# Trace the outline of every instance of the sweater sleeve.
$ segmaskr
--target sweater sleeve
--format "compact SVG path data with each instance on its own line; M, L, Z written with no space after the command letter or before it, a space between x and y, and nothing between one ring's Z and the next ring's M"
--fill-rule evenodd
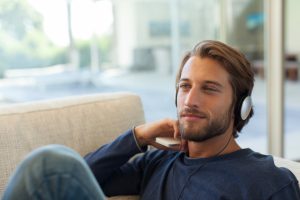
M85 156L84 158L90 167L98 182L104 192L106 196L125 195L134 195L139 194L140 188L140 184L142 177L142 162L128 162L130 158L139 153L141 153L141 150L146 150L140 148L136 142L133 130L129 130L112 142L101 147L97 150Z

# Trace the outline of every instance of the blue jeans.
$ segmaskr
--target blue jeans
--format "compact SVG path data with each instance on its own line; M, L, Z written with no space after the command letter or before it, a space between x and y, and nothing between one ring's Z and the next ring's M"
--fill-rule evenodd
M66 147L59 145L51 145L39 148L30 153L24 161L18 167L14 174L10 179L6 189L1 200L63 200L72 200L76 199L85 200L103 200L105 197L102 191L90 169L81 156L74 151Z

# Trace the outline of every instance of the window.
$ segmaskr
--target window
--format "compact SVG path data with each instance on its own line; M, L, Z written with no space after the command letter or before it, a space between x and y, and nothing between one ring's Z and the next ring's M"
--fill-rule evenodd
M175 97L175 75L180 61L185 51L195 45L199 41L207 39L221 40L241 50L252 63L255 74L255 86L252 97L254 104L255 115L246 126L238 139L242 147L250 147L259 152L267 153L267 88L264 62L265 56L265 10L264 1L258 0L212 0L208 1L200 0L94 0L87 1L77 0L51 0L46 1L32 0L2 0L0 4L0 59L0 104L7 104L77 95L106 92L125 91L131 91L140 95L144 104L146 120L151 121L167 117L176 118ZM295 127L300 118L299 97L300 86L299 77L299 62L300 48L295 41L300 33L298 26L300 17L297 11L299 4L297 0L288 0L286 8L286 54L285 71L286 83L285 107L286 157L296 159L300 157L296 150L296 139L299 132Z

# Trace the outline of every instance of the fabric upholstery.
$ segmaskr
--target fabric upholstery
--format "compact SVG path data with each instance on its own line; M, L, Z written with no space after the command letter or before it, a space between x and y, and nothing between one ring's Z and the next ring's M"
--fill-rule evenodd
M144 122L144 114L142 104L140 99L137 95L129 93L110 93L108 94L101 94L86 96L72 97L61 99L5 106L0 108L0 173L0 197L4 189L8 178L19 162L32 150L40 146L50 144L62 144L72 148L83 155L114 139L121 133L132 127Z

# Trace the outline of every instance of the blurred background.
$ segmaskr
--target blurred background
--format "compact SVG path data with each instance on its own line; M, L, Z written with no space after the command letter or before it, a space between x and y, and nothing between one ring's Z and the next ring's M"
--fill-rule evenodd
M253 93L253 98L255 114L248 125L243 130L238 140L242 147L248 147L263 153L268 153L269 128L268 123L268 99L274 98L268 91L275 88L267 84L267 70L272 71L272 66L266 64L266 58L268 54L266 26L270 20L267 16L266 0L106 0L0 0L0 105L6 105L31 101L42 100L78 95L107 92L126 91L134 92L140 95L144 104L146 120L152 121L167 117L176 118L176 110L174 102L175 86L175 75L183 54L198 42L207 39L220 40L241 50L249 59L255 72L255 87ZM282 121L284 138L283 143L283 156L295 160L300 160L300 150L298 146L300 139L300 132L297 126L300 122L300 43L298 39L300 32L300 0L285 0L283 6L283 29L279 32L283 36L284 46L282 71L283 103Z

